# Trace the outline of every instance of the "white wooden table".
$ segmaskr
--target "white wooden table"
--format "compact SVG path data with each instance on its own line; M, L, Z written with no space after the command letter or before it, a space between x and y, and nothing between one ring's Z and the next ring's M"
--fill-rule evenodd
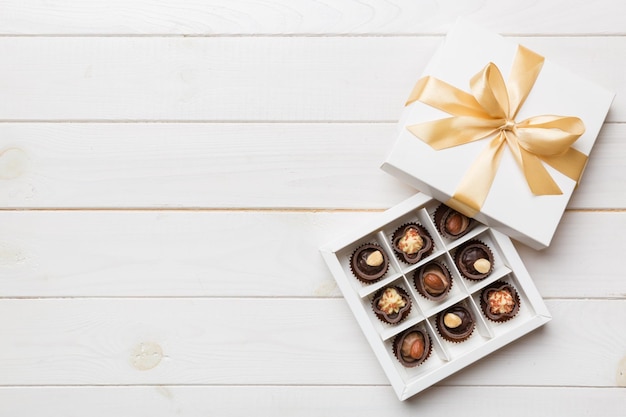
M626 222L626 7L621 0L574 2L567 0L328 1L108 0L75 1L0 0L0 416L316 416L517 415L623 416L626 411L626 277L624 261ZM377 168L393 142L394 126L408 92L453 20L462 15L522 43L618 93L593 152L585 177L569 206L551 248L540 252L516 245L554 317L551 323L408 401L399 403L318 253L318 247L415 193Z

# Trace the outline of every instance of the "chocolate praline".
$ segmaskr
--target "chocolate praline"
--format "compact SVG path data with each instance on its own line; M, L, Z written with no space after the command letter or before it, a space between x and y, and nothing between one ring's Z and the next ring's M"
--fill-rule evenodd
M457 304L439 313L436 318L436 322L437 328L442 337L447 340L453 342L461 342L470 337L473 332L475 325L474 317L470 311L462 305Z
M411 299L405 290L396 286L389 286L381 289L375 294L372 303L372 308L376 316L383 322L391 324L397 324L406 318L410 312L411 308Z
M490 320L496 322L505 322L516 316L520 307L520 302L519 295L513 286L503 281L497 281L484 288L481 293L480 300L481 308L485 316Z
M442 236L449 239L456 239L463 236L469 232L476 222L473 219L443 204L442 204L435 209L434 218L435 225Z
M355 250L350 259L350 267L356 278L365 283L370 283L375 282L382 278L388 270L389 262L388 256L382 248L376 244L365 244Z
M470 240L462 245L456 250L454 260L457 267L463 276L472 280L481 280L490 275L493 270L494 256L488 246L479 240Z
M405 331L397 336L396 337L393 342L393 351L395 356L402 365L409 368L421 365L430 355L432 348L431 340L427 332L414 328Z
M444 264L438 261L434 261L428 263L417 270L415 272L413 277L416 290L424 297L431 300L438 301L446 297L452 285L452 277L447 268Z
M433 242L431 236L423 226L415 223L410 223L402 226L395 231L392 237L392 246L398 258L402 261L409 264L415 264L425 257L432 253L433 247Z

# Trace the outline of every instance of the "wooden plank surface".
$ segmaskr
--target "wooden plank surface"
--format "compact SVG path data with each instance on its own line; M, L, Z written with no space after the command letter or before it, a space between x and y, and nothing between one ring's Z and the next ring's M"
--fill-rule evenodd
M626 105L624 3L619 0L589 2L513 0L356 1L268 0L234 2L218 0L104 0L75 1L0 0L0 381L0 415L77 416L232 416L461 415L483 417L495 409L508 415L622 416L626 405L626 335L621 324L626 318L626 287L621 266L626 221L625 164ZM550 248L540 252L515 244L554 318L550 323L407 401L398 401L319 253L317 247L366 222L415 192L378 169L393 144L395 126L406 96L450 26L461 15L529 47L617 94L580 187L576 190Z
M439 386L428 390L426 395L403 402L396 401L390 388L385 386L303 386L150 386L141 387L42 387L0 388L0 410L6 411L7 415L34 414L43 417L55 417L59 415L78 417L87 414L93 417L107 417L113 415L126 415L130 409L135 417L162 417L176 415L199 417L215 414L226 417L249 415L287 415L295 417L314 417L322 415L330 417L344 417L346 413L355 412L364 417L374 417L390 413L395 416L438 415L443 410L452 414L467 414L468 410L481 410L505 409L508 417L522 417L533 415L600 415L608 417L621 417L626 401L621 388L525 387L473 387ZM485 406L485 398L489 398L489 407Z
M4 97L0 104L0 120L29 120L84 121L105 120L268 121L397 121L404 101L443 37L226 37L208 38L182 37L0 37L0 55L12 58L0 61L0 81ZM626 37L533 37L511 38L618 94L607 120L614 122L626 122L626 84L621 70L626 63L626 56L614 52L626 49Z
M166 297L173 296L196 297L205 296L242 297L340 297L340 292L318 251L319 247L375 218L376 212L181 211L35 211L0 211L0 273L2 277L2 295L6 297ZM518 243L518 250L544 298L624 298L626 294L622 278L621 259L625 238L614 231L626 229L626 212L572 212L566 214L550 248L539 253ZM592 244L613 235L611 246Z
M177 207L248 208L353 208L386 209L411 196L415 191L378 169L395 140L395 124L385 123L113 123L0 123L0 180L3 207L24 208L104 207L121 208ZM626 123L605 125L598 139L581 184L570 203L569 209L609 209L626 207L626 193L621 192L626 181L626 172L621 168L626 157ZM367 193L356 183L367 184Z
M11 336L0 340L0 385L130 385L141 384L289 385L387 385L387 379L343 299L247 298L212 298L155 298L8 299L0 300L0 317L11 317L0 322L0 332ZM553 316L553 321L516 343L507 346L481 361L443 381L440 385L484 385L616 387L618 373L626 371L621 363L626 333L613 331L615 325L612 318L626 317L626 300L548 300L547 305Z
M286 34L309 35L352 35L373 34L396 35L432 33L445 33L458 16L465 16L500 33L574 34L578 35L624 33L623 16L614 10L620 6L620 0L602 0L591 2L577 2L574 8L569 0L555 0L538 2L530 0L464 0L418 1L408 0L368 1L346 0L327 2L308 0L290 0L225 2L217 0L183 0L173 3L160 0L95 0L76 2L69 0L57 0L43 3L36 0L1 0L0 33L18 35L56 35L79 34L137 35L154 34L187 35L265 35Z

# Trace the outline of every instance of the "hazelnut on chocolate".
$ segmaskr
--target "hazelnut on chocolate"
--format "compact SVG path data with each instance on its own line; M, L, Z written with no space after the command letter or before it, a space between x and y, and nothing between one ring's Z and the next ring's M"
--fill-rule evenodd
M461 304L457 304L441 312L437 315L436 322L437 328L442 337L447 340L453 342L461 342L470 337L474 330L475 324L474 318L471 312Z
M478 272L482 274L484 274L489 272L491 268L491 263L488 259L484 258L478 258L473 264L474 269Z
M459 327L462 323L462 319L457 314L451 313L447 313L444 317L443 321L446 327L450 329L453 329Z
M382 253L378 250L372 252L366 257L365 262L368 266L375 267L379 266L383 263L384 259Z
M350 268L355 277L364 283L368 284L380 280L387 272L389 265L388 256L380 246L376 244L365 244L356 249L350 259Z
M471 240L461 245L456 251L454 259L457 267L463 276L472 280L481 280L490 275L493 270L493 263L494 259L491 251L487 245L478 240Z

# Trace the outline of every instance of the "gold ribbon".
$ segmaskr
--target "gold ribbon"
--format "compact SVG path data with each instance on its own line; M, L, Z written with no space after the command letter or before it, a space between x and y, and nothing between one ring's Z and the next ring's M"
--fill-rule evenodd
M506 85L500 71L495 64L490 63L470 80L471 94L430 76L419 79L406 104L419 101L453 115L453 117L407 126L410 132L436 150L462 145L496 134L466 172L451 200L445 203L471 217L478 212L486 199L496 174L505 144L509 146L534 195L557 195L563 193L545 167L542 161L578 183L587 162L587 156L570 146L586 131L583 122L577 117L546 115L531 117L520 122L515 121L516 116L535 83L544 61L543 57L519 45Z

